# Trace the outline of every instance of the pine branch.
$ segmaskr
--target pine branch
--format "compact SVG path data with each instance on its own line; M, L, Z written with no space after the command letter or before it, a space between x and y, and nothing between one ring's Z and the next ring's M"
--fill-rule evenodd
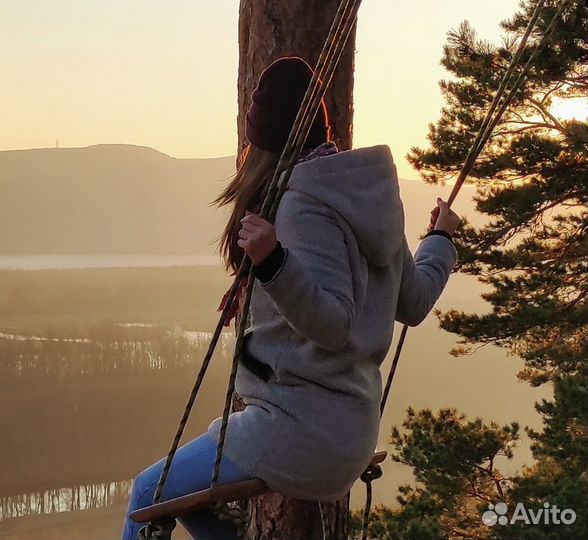
M529 98L530 103L540 112L546 122L546 118L552 121L556 125L558 130L563 133L568 133L565 127L560 123L558 119L545 108L544 104L532 98Z

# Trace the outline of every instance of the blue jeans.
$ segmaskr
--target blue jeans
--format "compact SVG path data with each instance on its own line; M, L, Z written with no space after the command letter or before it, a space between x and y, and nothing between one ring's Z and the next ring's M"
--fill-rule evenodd
M192 493L209 487L216 453L216 442L205 433L179 448L175 456L164 488L162 501ZM210 508L203 508L182 516L179 520L193 538L198 539L217 540L215 539L230 540L237 539L237 527L229 521L219 519ZM129 503L128 512L151 505L155 490L166 459L162 459L141 472L135 479ZM251 478L244 474L227 458L223 456L218 484L231 483L246 480ZM127 515L122 534L122 540L136 540L138 531L145 523L134 523Z

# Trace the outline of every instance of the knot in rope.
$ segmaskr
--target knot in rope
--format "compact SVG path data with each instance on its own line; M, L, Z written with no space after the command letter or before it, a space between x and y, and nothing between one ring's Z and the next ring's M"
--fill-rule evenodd
M213 507L213 511L220 520L226 520L231 522L238 528L237 535L242 538L245 536L245 532L248 526L248 513L246 509L241 508L238 502L236 501L232 503L225 503L221 501L217 501Z
M362 526L361 540L367 540L370 514L372 501L372 481L381 477L383 473L381 467L377 464L370 464L360 477L366 486L366 502L363 515Z
M141 528L138 533L138 540L171 540L173 531L176 525L176 519L168 519L163 521L151 522Z
M368 483L381 477L383 474L382 470L380 466L376 464L377 465L369 465L364 472L360 477L363 482Z

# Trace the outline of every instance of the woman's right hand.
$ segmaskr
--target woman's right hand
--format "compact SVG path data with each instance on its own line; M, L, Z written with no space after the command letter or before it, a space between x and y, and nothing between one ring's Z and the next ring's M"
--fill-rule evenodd
M454 233L460 222L460 218L454 211L450 209L447 203L438 197L437 200L437 205L431 212L431 217L429 226L427 230L429 231L434 230L442 230L453 236Z

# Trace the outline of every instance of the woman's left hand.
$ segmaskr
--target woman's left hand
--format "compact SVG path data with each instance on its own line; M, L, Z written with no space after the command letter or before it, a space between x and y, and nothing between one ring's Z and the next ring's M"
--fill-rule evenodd
M251 259L253 265L258 265L271 253L277 244L277 238L275 228L273 224L262 218L257 214L247 212L245 217L241 219L242 226L238 233L239 237L237 243L247 254Z

